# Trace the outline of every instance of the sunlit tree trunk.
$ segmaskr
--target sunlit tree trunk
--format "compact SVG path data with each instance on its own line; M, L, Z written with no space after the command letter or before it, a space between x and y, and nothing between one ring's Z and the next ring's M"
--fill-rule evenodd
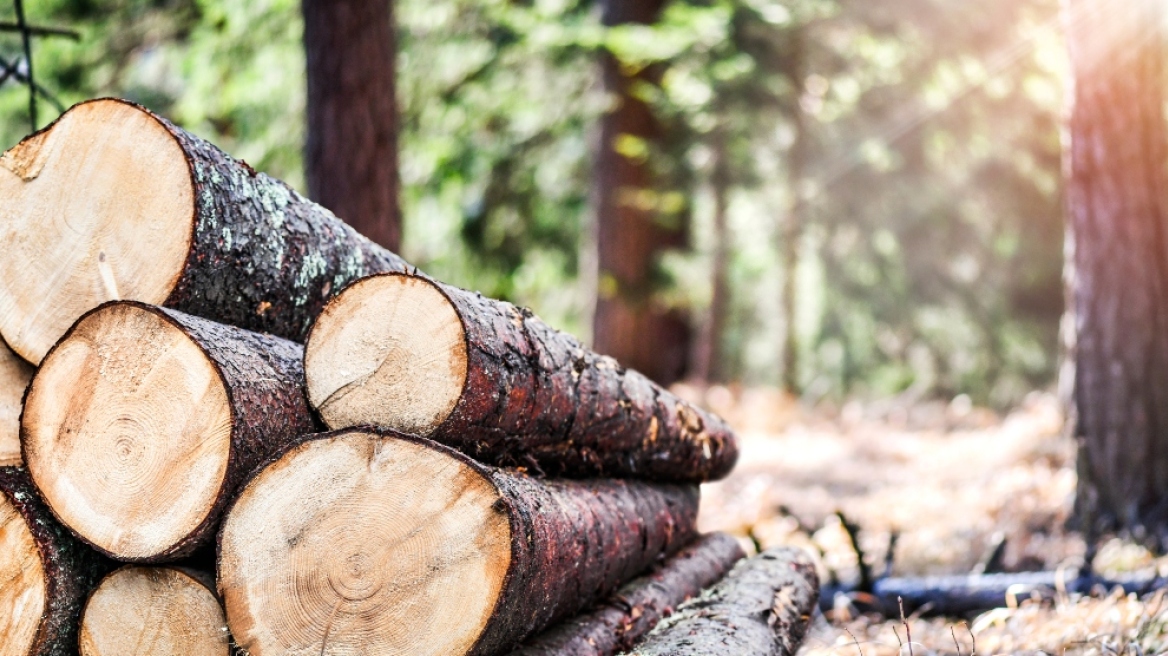
M391 0L302 0L307 71L307 111L308 127L305 168L310 196L374 241L396 252L400 248L401 232L398 191L395 79L395 46Z
M684 314L660 305L658 265L662 252L686 245L686 227L677 215L664 212L660 202L660 187L649 158L635 151L658 142L662 137L662 127L638 91L640 85L658 85L660 74L653 66L632 74L623 70L616 58L607 52L600 54L604 88L616 99L615 106L601 118L599 141L594 163L593 198L597 235L597 299L593 323L593 347L661 383L673 382L686 373L690 331ZM657 20L666 0L600 0L604 25L651 24Z
M788 152L786 165L790 200L788 211L783 217L780 227L780 245L783 271L781 304L784 326L781 349L781 383L784 390L794 394L799 393L799 369L795 321L796 313L796 285L799 260L799 247L802 236L806 202L803 189L808 147L807 123L802 104L807 73L806 60L805 27L798 27L792 33L792 56L788 66L794 97L790 118L793 132L793 141Z
M1087 532L1119 529L1162 542L1168 534L1168 235L1168 178L1168 140L1164 112L1163 0L1063 0L1074 79L1073 103L1070 120L1067 262L1068 297L1073 306L1068 344L1071 429L1079 444L1079 482L1075 512Z
M714 202L713 215L713 248L711 268L711 301L704 320L693 360L693 378L705 383L722 381L725 374L721 353L729 304L729 265L728 200L730 189L730 174L724 134L716 130L711 140L713 152L713 163L710 182Z

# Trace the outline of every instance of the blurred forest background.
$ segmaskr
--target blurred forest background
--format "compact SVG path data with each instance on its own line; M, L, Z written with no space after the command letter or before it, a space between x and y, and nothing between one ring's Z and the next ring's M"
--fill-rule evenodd
M645 76L630 92L651 107L661 126L659 139L620 135L613 147L626 159L652 167L656 184L630 201L685 237L655 255L648 304L686 319L687 363L669 374L787 388L813 403L893 396L909 401L967 394L974 403L1009 408L1035 388L1051 388L1057 374L1063 243L1060 126L1067 64L1056 0L884 0L699 0L669 2L656 24L606 27L594 3L575 0L395 0L403 256L440 279L531 307L551 324L588 339L596 300L612 293L612 281L596 272L594 155L599 119L614 102L604 85L598 52L610 51L625 74ZM253 165L306 191L301 161L305 136L305 61L299 0L32 0L25 3L30 22L76 28L81 39L39 38L33 45L37 80L64 104L111 94L138 101ZM12 81L0 89L0 141L6 149L28 133L27 93ZM20 36L0 33L0 58L20 60ZM57 115L42 99L40 126Z

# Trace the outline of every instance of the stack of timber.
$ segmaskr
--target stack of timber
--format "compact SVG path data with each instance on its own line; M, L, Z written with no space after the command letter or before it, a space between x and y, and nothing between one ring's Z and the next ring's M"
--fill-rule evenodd
M735 437L724 422L550 327L525 310L432 280L357 234L324 208L135 104L103 99L78 106L0 157L0 462L0 519L0 656L151 654L227 654L233 644L252 656L341 654L614 655L635 646L686 600L703 600L743 555L733 537L697 534L698 484L727 475L738 457ZM815 585L813 574L799 564L757 576L798 604ZM744 639L759 654L782 653L796 632L772 630L770 644ZM753 603L746 587L717 593L729 602Z

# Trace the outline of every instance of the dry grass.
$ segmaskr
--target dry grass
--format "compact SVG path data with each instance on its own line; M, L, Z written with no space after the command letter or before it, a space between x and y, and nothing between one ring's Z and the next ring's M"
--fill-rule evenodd
M1063 529L1074 491L1073 449L1061 435L1062 421L1056 400L1045 394L1033 394L1021 408L1003 418L959 400L947 405L851 404L834 413L807 413L776 391L713 388L703 394L682 387L681 394L700 400L728 418L741 431L743 451L738 469L728 480L705 486L701 522L703 530L725 530L741 537L745 545L801 544L822 555L821 571L846 582L858 576L856 557L834 512L840 511L861 528L861 545L878 575L883 569L890 533L900 534L892 562L895 575L967 573L984 555L998 533L1008 538L1004 566L1015 571L1080 566L1085 547L1080 537ZM1060 598L1053 604L1026 601L1017 607L992 611L970 621L912 618L902 622L853 615L847 606L818 619L800 653L857 656L948 654L980 654L1016 653L1157 654L1168 651L1168 602L1158 595L1146 600L1101 592L1096 598ZM1140 547L1115 540L1103 547L1095 563L1104 573L1168 568L1168 561L1157 560ZM906 637L906 626L912 632L911 650Z

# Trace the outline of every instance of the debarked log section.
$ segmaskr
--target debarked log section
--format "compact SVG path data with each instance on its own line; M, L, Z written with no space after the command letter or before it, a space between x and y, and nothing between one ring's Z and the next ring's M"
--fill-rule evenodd
M29 387L22 422L22 449L29 471L56 516L83 539L106 554L128 562L160 562L184 557L212 541L220 514L243 480L263 459L298 436L316 429L302 389L302 347L292 342L141 303L123 301L106 304L84 315L45 359Z
M81 619L79 645L80 656L124 656L138 654L197 656L230 656L230 643L223 608L216 594L212 576L208 573L181 568L128 566L118 569L104 578L85 603Z
M419 438L352 429L310 437L256 473L229 509L219 539L218 580L234 639L252 656L363 653L450 655L506 653L522 640L603 597L696 537L697 487L621 480L547 481L512 470L487 467L450 448Z
M744 554L736 539L724 533L713 533L702 537L669 559L656 571L633 580L591 611L566 620L531 640L510 656L612 656L631 647L664 617L671 613L682 603L721 579Z
M96 553L78 541L62 526L57 523L41 501L26 471L19 467L1 466L0 471L0 656L68 656L76 653L79 617L84 600L107 569L107 563Z
M331 300L315 323L306 346L307 389L310 400L330 428L369 425L423 435L495 465L532 467L549 475L633 477L652 480L697 482L721 478L733 467L738 453L734 434L722 419L699 409L610 358L593 353L573 337L553 329L524 309L415 275L387 274L363 278Z
M819 587L815 566L806 552L797 548L782 547L771 549L738 563L725 578L683 605L671 616L660 623L626 656L794 656L802 642L818 600Z
M126 101L105 99L79 103L46 128L0 155L0 243L5 244L5 257L0 260L0 333L14 351L35 364L80 315L107 300L130 299L164 306L227 323L300 341L329 296L355 279L371 273L406 269L401 258L365 239L323 207L309 201L281 182L261 173L140 106Z

